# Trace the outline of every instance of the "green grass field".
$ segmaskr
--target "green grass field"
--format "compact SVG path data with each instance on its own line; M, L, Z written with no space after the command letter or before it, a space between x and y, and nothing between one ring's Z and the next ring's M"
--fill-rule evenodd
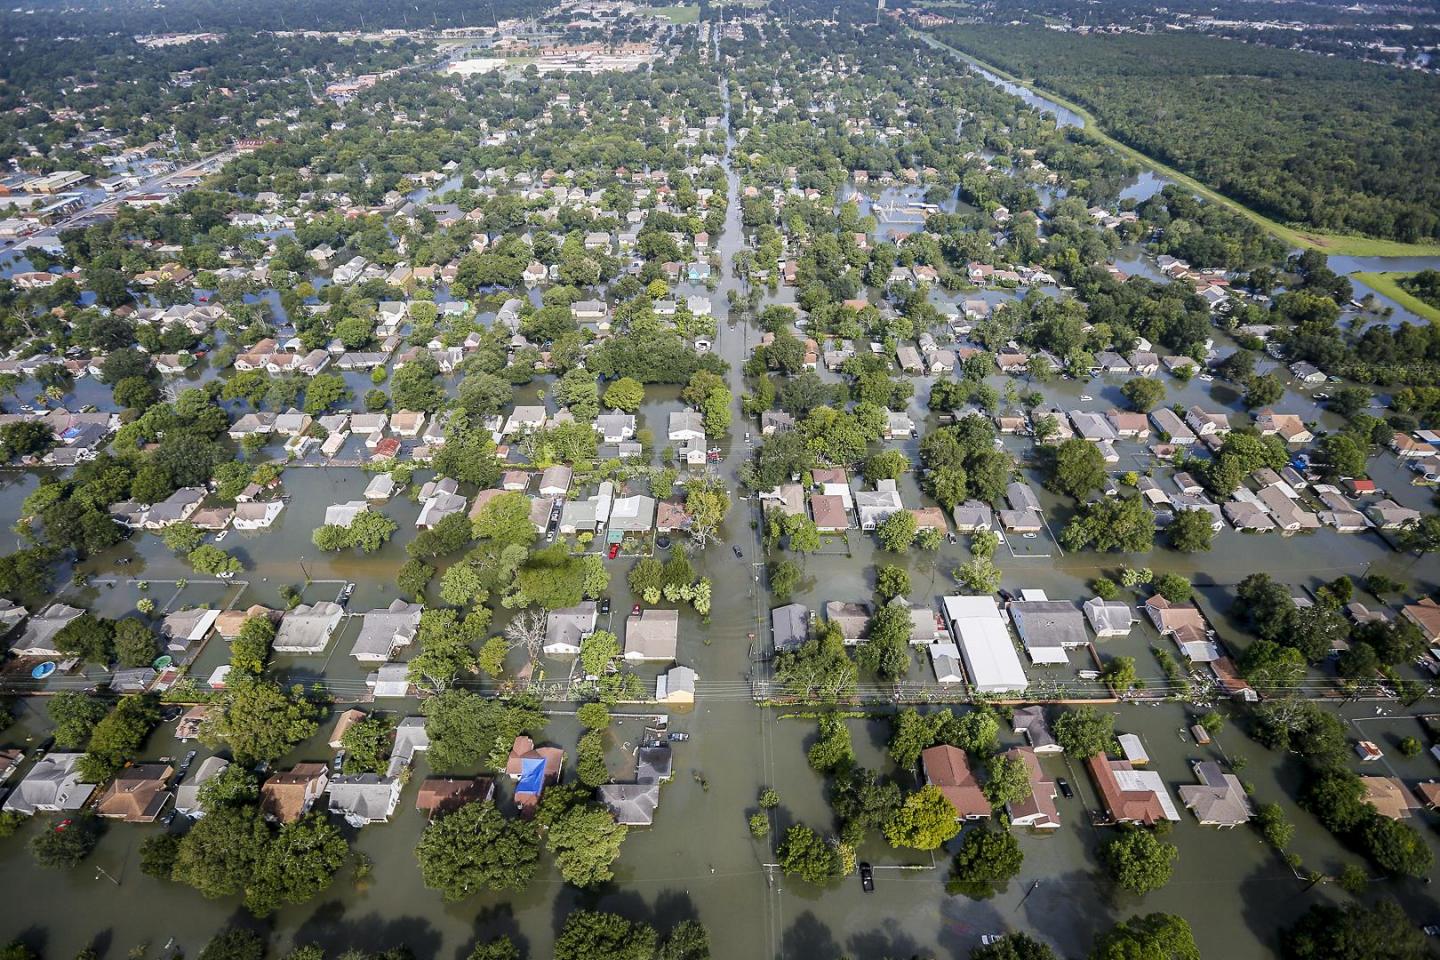
M690 6L684 5L651 8L650 12L654 14L665 18L676 25L690 24L698 22L700 13L699 5Z
M1410 274L1400 272L1356 272L1352 277L1378 293L1394 301L1407 310L1433 323L1440 324L1440 309L1430 305L1406 291L1397 282Z
M1329 254L1362 257L1440 256L1440 245L1416 244L1377 238L1329 234L1281 224L1222 194L1106 134L1094 116L1082 106L920 32L912 30L918 36L1013 83L1020 85L1074 112L1083 118L1088 132L1123 155L1158 172L1211 201L1222 204L1252 220L1289 245L1300 248L1313 248Z

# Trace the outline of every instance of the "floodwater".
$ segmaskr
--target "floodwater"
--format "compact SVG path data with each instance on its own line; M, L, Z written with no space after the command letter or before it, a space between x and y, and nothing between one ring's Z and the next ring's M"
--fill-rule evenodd
M351 831L356 850L373 861L373 876L363 890L345 870L323 896L267 920L276 947L322 941L330 950L408 946L420 959L462 960L476 940L507 932L543 958L567 912L578 906L614 910L666 926L691 915L706 923L719 959L934 956L964 958L985 933L1027 929L1072 957L1086 951L1094 933L1135 912L1170 911L1190 920L1203 955L1248 960L1269 956L1277 930L1314 902L1341 898L1333 884L1310 887L1249 831L1211 832L1186 816L1168 836L1182 851L1174 881L1144 899L1114 893L1100 875L1096 851L1109 834L1089 824L1096 797L1083 770L1059 758L1044 761L1049 773L1067 778L1078 794L1059 803L1064 826L1052 836L1021 834L1026 866L997 897L980 903L943 892L947 856L893 851L874 838L859 853L876 866L876 891L867 895L853 876L823 891L778 874L769 845L751 840L746 823L762 787L774 786L783 800L772 819L777 835L794 822L829 828L824 784L804 762L815 722L756 707L751 698L771 602L760 584L755 502L737 502L719 543L696 560L715 587L710 622L683 612L679 659L699 671L695 708L674 713L670 724L693 735L676 748L674 781L664 788L654 828L631 831L610 886L585 894L563 885L547 860L536 882L518 896L486 894L450 905L422 886L413 851L424 823L413 809L416 784L408 785L392 823ZM330 599L345 580L357 583L351 611L388 604L418 507L399 497L382 508L402 526L394 541L374 555L319 555L308 539L328 503L359 497L365 476L353 468L296 468L284 475L289 502L276 528L264 534L231 533L223 545L247 560L246 583L219 584L189 573L153 536L140 536L84 566L92 585L64 593L115 617L134 609L141 578L165 610L189 604L277 603L280 585L309 583L306 600ZM227 922L252 923L235 900L207 901L192 890L151 880L138 870L139 845L159 827L111 825L94 856L72 872L39 870L23 847L35 824L0 845L0 898L12 905L0 920L0 941L18 935L50 957L72 956L92 942L110 959L147 944L148 954L194 953ZM1254 536L1225 531L1209 556L1061 557L1048 540L997 555L1007 589L1042 588L1053 598L1084 598L1089 579L1130 563L1186 573L1202 587L1200 601L1226 639L1242 647L1248 640L1226 614L1226 586L1259 569L1303 590L1342 573L1385 572L1410 584L1411 596L1437 588L1437 564L1393 553L1376 535ZM1357 859L1292 802L1299 770L1293 760L1267 753L1230 724L1208 748L1191 743L1185 731L1192 707L1165 703L1114 707L1118 730L1139 733L1170 788L1193 781L1190 760L1229 757L1260 802L1282 801L1297 827L1293 848L1309 867L1332 876ZM855 533L804 560L806 577L795 599L815 609L829 600L870 599L875 563L899 563L912 573L912 601L931 604L954 587L949 571L970 555L962 542L933 554L883 554L872 538ZM356 625L349 622L320 657L285 657L276 666L281 677L312 680L322 671L338 697L357 693L366 670L348 656ZM739 368L760 332L748 323L727 324L722 316L715 346L730 364L737 414L720 470L731 480L746 454ZM1101 410L1120 405L1118 380L1050 383L1046 398L1066 406ZM1101 656L1130 655L1152 688L1164 677L1149 647L1162 641L1142 625L1128 637L1100 641ZM1420 730L1413 718L1377 715L1373 702L1347 707L1357 731L1386 745ZM889 726L883 719L856 719L849 722L860 763L896 773L883 753ZM1238 411L1237 398L1222 385L1168 381L1168 402ZM1423 507L1430 492L1411 486L1393 458L1380 457L1374 475L1399 501ZM3 742L35 747L47 734L37 701L26 701ZM609 731L611 769L619 779L641 725L640 708ZM728 263L741 246L737 175L730 173L729 214L719 246ZM32 474L0 473L0 510L12 517L35 480ZM1435 909L1426 887L1410 882L1379 884L1419 917ZM659 429L678 402L674 390L648 390L643 423ZM573 749L579 729L559 704L542 739ZM620 620L631 601L623 562L612 564L611 606ZM1305 394L1290 391L1278 409L1335 425ZM150 738L146 757L175 756L195 746L175 743L167 726ZM286 761L329 758L327 726ZM1070 667L1032 671L1038 682L1063 683L1085 666L1077 655ZM1432 759L1396 760L1397 773L1417 779L1434 773ZM937 423L924 407L930 381L920 377L911 414L931 428ZM226 659L218 640L195 663L198 676ZM1042 491L1052 528L1062 527L1066 508ZM1121 444L1121 470L1139 462L1140 446ZM907 504L926 504L910 476L901 488ZM713 296L720 310L734 281L727 272ZM537 395L539 383L516 390L520 403ZM928 666L918 658L910 679L928 678ZM416 704L395 701L384 708L413 713ZM555 661L546 671L562 676L567 665ZM914 458L918 441L898 445ZM427 773L422 757L411 780Z

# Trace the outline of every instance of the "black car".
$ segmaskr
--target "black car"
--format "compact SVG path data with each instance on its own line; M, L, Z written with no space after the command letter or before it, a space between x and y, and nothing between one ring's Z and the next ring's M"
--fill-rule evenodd
M873 870L871 866L868 862L861 862L859 865L859 873L862 885L862 889L866 892L873 892L874 888Z
M609 598L602 598L599 605L599 612L602 614L609 614L611 606Z
M1056 785L1063 796L1067 799L1073 798L1073 791L1068 782L1065 778L1056 778Z
M732 546L732 550L737 559L743 559L743 554L741 550L738 546Z

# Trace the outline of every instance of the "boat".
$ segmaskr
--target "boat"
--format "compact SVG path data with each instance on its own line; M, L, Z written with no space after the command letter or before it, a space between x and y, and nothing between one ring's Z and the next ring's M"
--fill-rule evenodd
M684 742L689 740L689 734L684 732L670 732L668 735L668 739L672 742Z
M216 535L215 542L218 543L224 540L228 536L229 530L222 530Z
M174 662L173 657L169 655L162 655L154 660L152 664L152 668L158 671L164 670L172 666Z
M57 668L57 664L52 661L46 661L32 668L31 675L32 679L42 680L54 673Z

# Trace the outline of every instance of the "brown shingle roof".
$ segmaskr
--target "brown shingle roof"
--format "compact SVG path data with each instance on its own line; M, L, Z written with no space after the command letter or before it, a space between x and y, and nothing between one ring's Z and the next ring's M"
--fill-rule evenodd
M948 744L927 748L921 755L921 763L927 783L938 787L956 809L958 818L987 817L991 815L990 805L969 767L968 760L964 751Z

